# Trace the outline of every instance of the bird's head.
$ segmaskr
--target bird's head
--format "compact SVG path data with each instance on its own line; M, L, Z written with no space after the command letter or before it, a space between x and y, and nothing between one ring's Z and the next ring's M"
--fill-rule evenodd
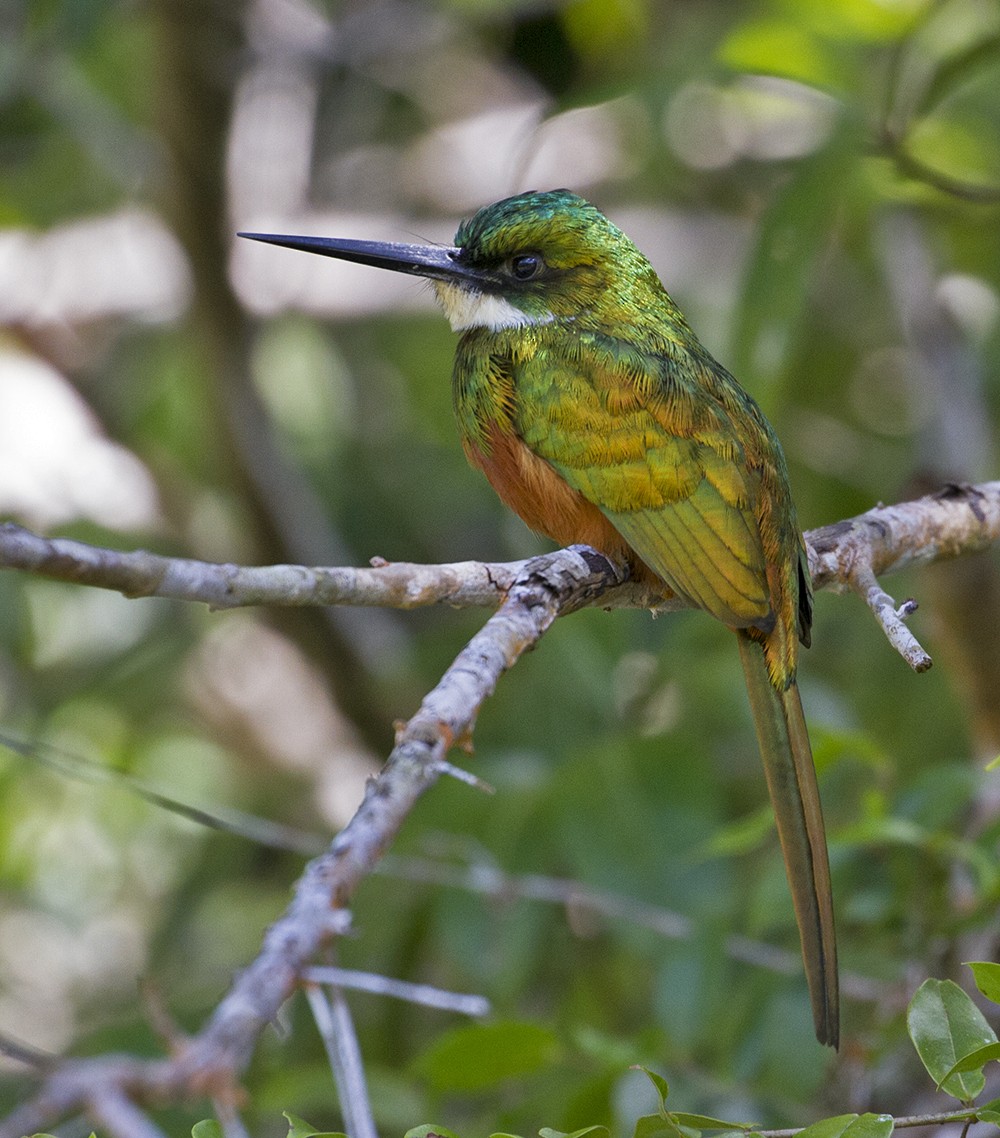
M566 189L520 194L484 207L459 227L453 247L423 246L329 238L242 233L253 239L425 277L433 282L439 301L456 332L481 327L492 330L580 319L590 313L603 323L629 319L666 295L651 265L628 238L593 205Z

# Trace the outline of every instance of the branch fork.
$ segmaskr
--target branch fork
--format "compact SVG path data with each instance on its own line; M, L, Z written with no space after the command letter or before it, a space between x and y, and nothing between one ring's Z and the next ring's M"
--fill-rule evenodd
M596 551L577 546L523 562L487 565L469 562L435 567L378 563L368 568L238 567L98 549L66 539L47 539L9 523L0 525L0 566L118 591L128 596L169 596L225 608L266 603L379 605L403 608L432 604L500 606L459 654L398 736L384 768L368 785L358 811L325 852L308 863L285 913L266 931L259 955L240 973L201 1031L168 1058L149 1060L113 1055L35 1067L43 1081L36 1095L0 1122L0 1138L15 1138L44 1129L73 1112L84 1111L114 1138L160 1138L161 1133L141 1106L200 1094L231 1105L239 1101L238 1082L264 1029L276 1020L285 1002L303 983L328 1046L339 1031L337 1064L353 1067L350 1021L337 984L330 1000L318 998L317 973L306 972L323 947L350 930L349 903L358 885L374 868L423 793L445 774L483 789L479 780L449 763L446 756L454 743L469 740L479 710L505 672L542 637L558 616L589 605L675 609L686 607L676 599L663 604ZM979 550L1000 538L1000 481L974 486L950 486L937 495L876 510L805 535L814 587L856 592L864 599L896 649L919 672L931 661L904 624L916 602L897 603L879 586L877 577L901 568ZM359 1100L346 1105L356 1138L370 1138L369 1118ZM363 1097L363 1082L353 1077L345 1094Z

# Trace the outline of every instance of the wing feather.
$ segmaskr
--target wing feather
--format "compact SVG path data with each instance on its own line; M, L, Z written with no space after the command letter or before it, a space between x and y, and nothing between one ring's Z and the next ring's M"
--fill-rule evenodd
M625 367L613 346L603 351L561 353L557 342L515 364L515 382L519 394L514 427L529 448L555 468L567 483L600 509L636 553L670 588L732 626L763 625L771 619L772 605L759 523L752 507L757 497L740 437L724 407L706 392L696 399L678 376L669 372L671 360L633 354ZM653 378L637 372L638 365L661 370Z

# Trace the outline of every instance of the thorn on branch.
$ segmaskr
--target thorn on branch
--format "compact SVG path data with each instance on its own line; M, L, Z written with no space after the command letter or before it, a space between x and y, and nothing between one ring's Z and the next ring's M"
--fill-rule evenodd
M336 938L348 936L353 932L353 920L351 911L345 907L331 910L325 922L325 930L329 936Z
M436 765L436 771L449 776L486 794L491 795L496 793L495 787L471 772L442 759Z

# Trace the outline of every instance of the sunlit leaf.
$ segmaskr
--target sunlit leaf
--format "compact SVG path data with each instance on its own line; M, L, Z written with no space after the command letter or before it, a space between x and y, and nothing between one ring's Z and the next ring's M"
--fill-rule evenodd
M890 3L880 0L784 0L784 6L795 19L825 37L838 40L856 40L859 44L898 39L910 31L928 5L926 0L894 0Z
M201 1120L193 1126L191 1133L193 1138L224 1138L224 1132L220 1123L215 1119Z
M756 19L739 25L728 35L719 52L721 60L736 71L772 75L795 80L826 89L839 86L844 79L835 56L826 45L795 20Z
M920 119L913 125L906 138L905 150L930 170L939 173L944 177L966 181L974 185L993 185L1000 177L1000 151L995 142L983 128L984 123L967 115L960 116L953 108L947 106L934 114Z
M563 23L570 41L581 54L608 59L609 55L636 48L648 34L648 12L645 4L638 0L573 0L562 8Z

